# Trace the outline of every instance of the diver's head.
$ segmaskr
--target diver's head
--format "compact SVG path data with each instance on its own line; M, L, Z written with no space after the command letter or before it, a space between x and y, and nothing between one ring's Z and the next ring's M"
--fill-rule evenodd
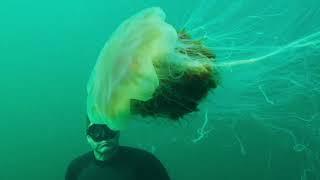
M87 137L87 140L90 145L95 153L95 154L104 155L111 154L116 150L119 145L119 141L120 133L119 131L115 131L111 129L105 124L98 124L90 123L87 127L86 133Z

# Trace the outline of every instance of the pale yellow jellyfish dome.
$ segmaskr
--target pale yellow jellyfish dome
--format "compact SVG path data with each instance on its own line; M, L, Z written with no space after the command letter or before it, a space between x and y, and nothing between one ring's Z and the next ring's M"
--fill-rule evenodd
M110 128L118 130L125 128L130 120L128 117L130 114L130 100L146 101L150 99L159 85L159 80L153 63L161 59L165 59L168 54L172 54L175 48L178 38L176 30L170 25L165 22L165 13L159 8L155 7L146 9L140 12L126 20L119 26L106 43L100 54L87 85L87 111L90 121L94 123L106 123Z

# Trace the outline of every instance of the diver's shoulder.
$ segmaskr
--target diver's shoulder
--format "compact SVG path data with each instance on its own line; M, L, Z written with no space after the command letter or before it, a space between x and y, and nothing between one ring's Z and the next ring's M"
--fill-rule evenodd
M88 163L92 160L94 155L93 156L93 151L89 151L89 152L84 153L78 156L71 161L70 165L73 166L82 166L87 163Z
M121 149L122 153L131 154L137 157L142 158L148 157L151 158L156 158L153 154L143 149L138 148L134 147L124 146L120 146L120 151Z
M148 153L148 152L142 149L136 148L137 147L124 146L120 146L120 150L123 152L127 152L142 153Z
M89 165L90 161L91 157L92 159L93 152L88 152L86 153L81 155L75 158L71 161L67 167L66 174L66 179L75 179L83 169Z

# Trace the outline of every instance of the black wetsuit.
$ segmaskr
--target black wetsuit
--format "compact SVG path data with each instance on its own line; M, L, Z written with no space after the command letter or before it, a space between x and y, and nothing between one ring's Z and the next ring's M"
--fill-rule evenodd
M65 178L65 180L168 180L170 179L167 172L165 168L159 160L153 155L145 151L134 148L124 146L120 146L116 154L110 159L106 161L99 161L95 159L93 151L87 153L79 157L72 161L68 167Z

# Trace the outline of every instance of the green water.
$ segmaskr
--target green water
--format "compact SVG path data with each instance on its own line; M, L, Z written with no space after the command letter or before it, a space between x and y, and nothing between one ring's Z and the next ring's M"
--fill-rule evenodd
M55 180L63 179L66 168L69 162L79 155L90 150L85 138L86 92L86 84L101 48L115 28L126 18L146 7L159 6L166 12L168 22L178 28L184 25L191 30L210 22L201 33L194 32L194 36L203 37L205 33L209 44L217 54L217 63L231 63L230 66L221 64L222 86L208 96L199 107L200 111L185 117L179 124L163 123L145 124L136 117L133 126L121 133L121 143L153 152L165 165L171 177L177 180L212 179L235 180L241 179L286 180L320 180L320 70L319 66L320 28L320 4L317 0L269 1L233 1L229 0L199 2L191 1L150 0L84 1L45 1L1 0L0 5L0 98L1 102L0 115L0 180L37 179ZM255 59L254 63L242 61L250 58ZM235 62L244 63L239 67Z

